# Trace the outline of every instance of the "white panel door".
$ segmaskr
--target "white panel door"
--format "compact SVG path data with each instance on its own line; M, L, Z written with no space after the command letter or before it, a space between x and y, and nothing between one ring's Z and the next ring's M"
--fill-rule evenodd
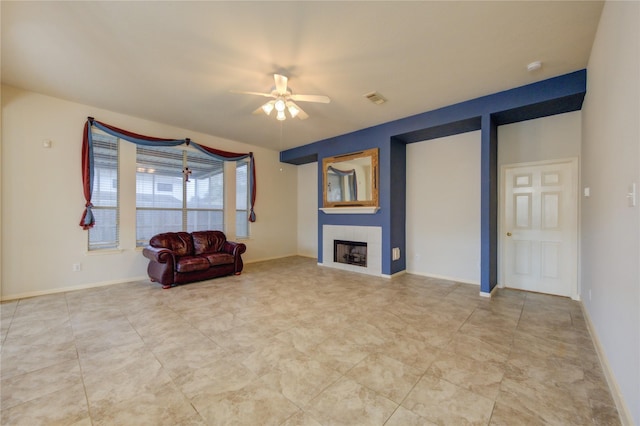
M577 298L577 199L576 162L572 160L566 162L516 166L504 166L503 171L503 198L502 251L501 262L503 274L503 283L506 287Z

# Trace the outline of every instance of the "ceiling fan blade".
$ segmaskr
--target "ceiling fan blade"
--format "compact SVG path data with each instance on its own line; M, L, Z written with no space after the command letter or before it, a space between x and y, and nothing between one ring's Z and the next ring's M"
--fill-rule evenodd
M298 106L299 111L297 115L297 119L298 118L301 120L305 120L305 119L309 118L309 115L300 108Z
M326 103L330 103L330 98L326 96L322 95L312 95L296 94L292 94L289 98L296 101L309 102Z
M272 97L274 96L270 93L254 92L250 91L246 91L230 90L231 93L241 94L245 94L261 96L266 97Z
M280 94L286 94L287 92L287 84L288 78L285 76L278 74L274 74L274 76L276 91Z
M272 100L262 105L252 112L257 115L263 113L267 115L270 115L271 111L273 111L276 100Z

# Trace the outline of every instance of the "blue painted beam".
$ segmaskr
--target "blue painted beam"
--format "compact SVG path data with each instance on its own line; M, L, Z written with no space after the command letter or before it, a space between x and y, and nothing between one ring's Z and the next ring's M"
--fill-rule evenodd
M414 131L400 135L395 136L395 139L401 140L407 143L411 143L418 142L440 138L468 132L480 130L481 126L481 117L473 117L467 119L427 128Z
M481 278L481 292L489 295L497 283L497 245L498 237L497 232L498 226L498 151L497 124L491 115L486 114L482 117L481 140Z
M384 142L377 141L376 145L382 143L388 143L391 137L397 137L409 143L419 141L415 138L423 133L429 139L431 133L447 136L479 129L473 127L484 114L492 114L499 125L573 111L581 109L583 99L586 92L586 69L527 85L463 102L401 119L362 130L283 151L280 156L282 162L298 165L316 161L321 157L335 155L325 153L330 145L338 149L344 141L358 139L362 132L388 136ZM453 133L457 127L459 133Z

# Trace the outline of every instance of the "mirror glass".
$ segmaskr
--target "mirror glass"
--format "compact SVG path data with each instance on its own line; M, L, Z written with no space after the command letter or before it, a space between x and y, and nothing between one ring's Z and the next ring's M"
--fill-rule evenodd
M377 185L378 177L378 149L372 149L323 159L323 193L324 207L361 206L378 206L378 189Z

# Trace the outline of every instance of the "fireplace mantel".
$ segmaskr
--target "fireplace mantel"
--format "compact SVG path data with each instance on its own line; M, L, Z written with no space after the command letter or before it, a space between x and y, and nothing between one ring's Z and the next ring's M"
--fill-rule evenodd
M326 214L375 214L381 207L369 206L371 207L358 207L346 206L344 207L322 208L318 208Z

